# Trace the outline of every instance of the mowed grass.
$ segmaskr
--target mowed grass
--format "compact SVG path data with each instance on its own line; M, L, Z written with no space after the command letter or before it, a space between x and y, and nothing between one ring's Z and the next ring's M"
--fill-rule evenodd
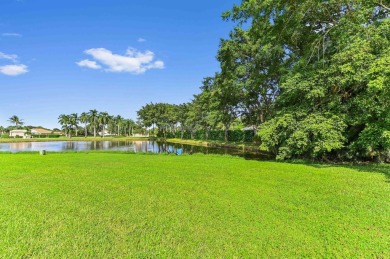
M220 258L243 257L362 257L390 258L390 198L389 165L357 167L293 164L251 161L233 157L197 155L189 156L151 155L106 153L51 153L46 156L31 154L0 154L0 256L6 258L51 258L56 257L73 258L170 257L216 257Z

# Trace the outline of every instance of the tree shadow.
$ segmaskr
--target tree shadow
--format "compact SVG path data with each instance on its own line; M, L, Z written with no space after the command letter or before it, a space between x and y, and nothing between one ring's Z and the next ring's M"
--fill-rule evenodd
M296 164L300 164L314 167L315 168L345 168L355 170L359 172L364 172L377 173L384 174L387 178L386 182L390 184L390 164L378 163L365 163L359 164L351 163L339 164L325 163L308 161L304 161L298 160L300 161L289 161L286 163Z

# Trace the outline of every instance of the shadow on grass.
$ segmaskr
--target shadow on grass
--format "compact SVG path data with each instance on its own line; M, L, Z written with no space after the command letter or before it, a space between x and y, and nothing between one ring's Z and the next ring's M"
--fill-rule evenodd
M295 160L297 161L287 161L286 163L296 164L300 164L314 167L315 168L345 168L355 170L359 172L367 172L384 174L386 176L387 180L386 182L390 183L390 164L378 163L371 163L355 164L351 163L339 164L324 163L307 161L299 160Z

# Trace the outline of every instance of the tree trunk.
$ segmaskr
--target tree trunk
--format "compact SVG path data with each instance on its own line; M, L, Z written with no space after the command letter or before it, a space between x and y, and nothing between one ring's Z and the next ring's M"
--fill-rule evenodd
M85 139L87 136L87 124L85 124Z
M96 138L96 126L94 124L94 138Z
M225 126L225 142L229 141L228 140L228 127Z
M265 111L261 110L260 115L260 120L261 124L264 123L264 112Z

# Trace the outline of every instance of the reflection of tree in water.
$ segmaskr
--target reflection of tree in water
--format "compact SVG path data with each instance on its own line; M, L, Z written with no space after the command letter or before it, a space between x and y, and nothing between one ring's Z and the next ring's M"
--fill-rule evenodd
M65 150L75 150L75 146L74 142L70 141L64 142L64 146L63 144Z

